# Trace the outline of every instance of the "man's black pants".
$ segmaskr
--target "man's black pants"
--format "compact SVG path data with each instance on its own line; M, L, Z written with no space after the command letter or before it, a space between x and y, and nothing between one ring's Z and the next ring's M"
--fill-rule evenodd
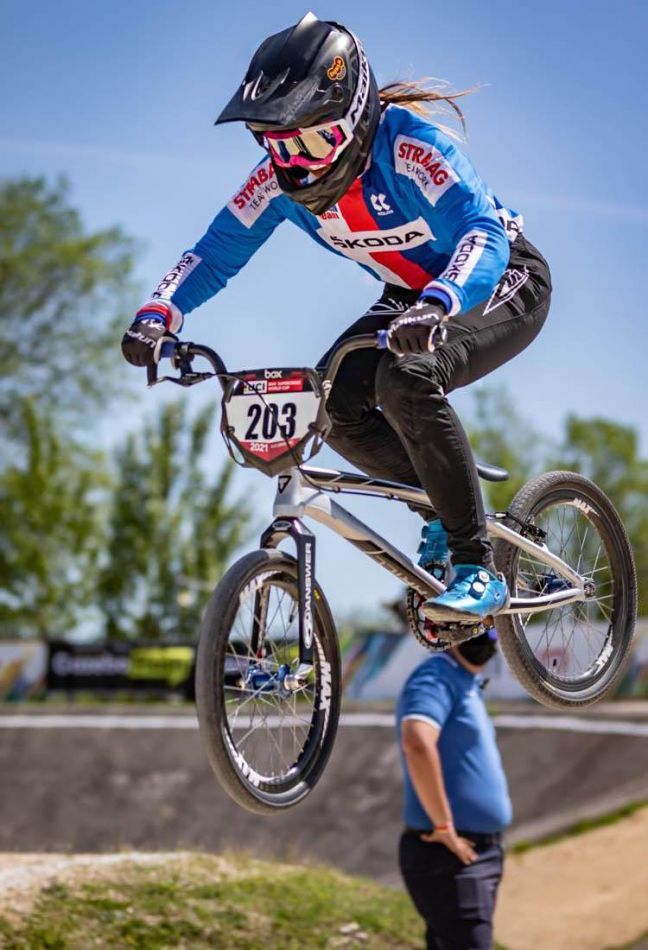
M400 840L399 859L401 872L408 891L420 915L426 923L426 947L430 950L489 950L493 945L493 918L497 891L503 872L503 852L500 844L466 831L458 834L474 841L478 858L473 864L466 866L442 844L423 842L417 832L405 831Z
M509 266L490 300L468 312L449 319L447 342L432 354L398 357L389 352L367 349L351 353L343 360L327 406L334 425L327 441L339 453L368 475L419 487L423 486L447 531L454 562L492 566L492 549L488 540L481 490L472 454L464 429L447 399L447 394L480 378L520 353L540 333L549 309L551 286L548 266L538 251L521 234L512 246ZM418 292L387 285L381 299L338 339L382 330L418 298Z

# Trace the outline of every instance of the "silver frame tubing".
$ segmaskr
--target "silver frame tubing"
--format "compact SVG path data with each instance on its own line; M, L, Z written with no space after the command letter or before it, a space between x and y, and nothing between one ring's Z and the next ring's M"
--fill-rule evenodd
M307 516L324 525L351 543L424 597L438 595L446 589L444 585L330 497L330 493L367 495L409 503L434 512L424 490L359 475L314 467L302 466L301 470L295 467L278 476L278 486L273 507L274 519L301 519ZM543 545L521 535L497 520L488 519L487 526L490 537L504 539L544 563L572 585L570 589L530 598L512 598L508 607L500 613L530 614L586 600L585 579Z

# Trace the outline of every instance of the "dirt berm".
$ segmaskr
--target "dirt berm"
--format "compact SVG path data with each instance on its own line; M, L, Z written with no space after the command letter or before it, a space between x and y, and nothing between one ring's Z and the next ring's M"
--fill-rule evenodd
M610 826L508 858L497 909L495 931L498 944L512 950L535 950L540 947L555 950L600 950L632 944L637 949L645 943L633 943L648 932L648 904L644 898L648 890L648 864L645 860L645 844L648 833L648 808ZM133 862L168 881L172 877L193 893L205 874L204 860L183 852L126 853L100 855L40 855L0 854L0 913L22 925L41 889L57 881L71 888L102 883L114 898L116 883L130 880L127 867ZM209 863L209 881L257 874L272 875L274 882L290 868L285 864L260 865L229 854ZM360 941L341 939L336 946L362 946ZM135 911L139 905L134 891Z
M243 850L257 855L291 859L311 857L351 872L367 874L388 883L396 883L395 851L401 824L401 775L394 735L390 728L345 726L340 729L332 758L318 787L300 807L268 819L244 812L221 791L210 771L196 730L82 729L0 729L0 851L113 851L121 848L156 849L195 848L208 851ZM563 827L580 816L602 813L629 800L648 798L647 738L618 735L598 735L535 729L530 719L528 729L501 729L497 733L511 787L515 816L512 838L528 837Z

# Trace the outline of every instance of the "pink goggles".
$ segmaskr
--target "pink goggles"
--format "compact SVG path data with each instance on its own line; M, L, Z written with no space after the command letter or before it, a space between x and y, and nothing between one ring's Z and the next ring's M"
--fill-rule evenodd
M304 129L276 132L265 130L261 133L265 147L270 151L276 164L282 167L296 167L313 168L326 167L336 160L341 153L352 141L353 133L345 120Z

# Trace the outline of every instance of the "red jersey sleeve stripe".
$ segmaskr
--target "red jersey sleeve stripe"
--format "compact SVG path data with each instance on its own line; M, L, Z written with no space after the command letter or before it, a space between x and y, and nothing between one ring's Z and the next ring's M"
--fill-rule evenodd
M379 230L377 223L365 199L361 179L356 179L343 197L337 202L340 213L352 231L358 231ZM433 276L425 271L420 265L407 259L404 255L397 251L379 251L368 254L377 263L391 271L413 289L423 289Z

